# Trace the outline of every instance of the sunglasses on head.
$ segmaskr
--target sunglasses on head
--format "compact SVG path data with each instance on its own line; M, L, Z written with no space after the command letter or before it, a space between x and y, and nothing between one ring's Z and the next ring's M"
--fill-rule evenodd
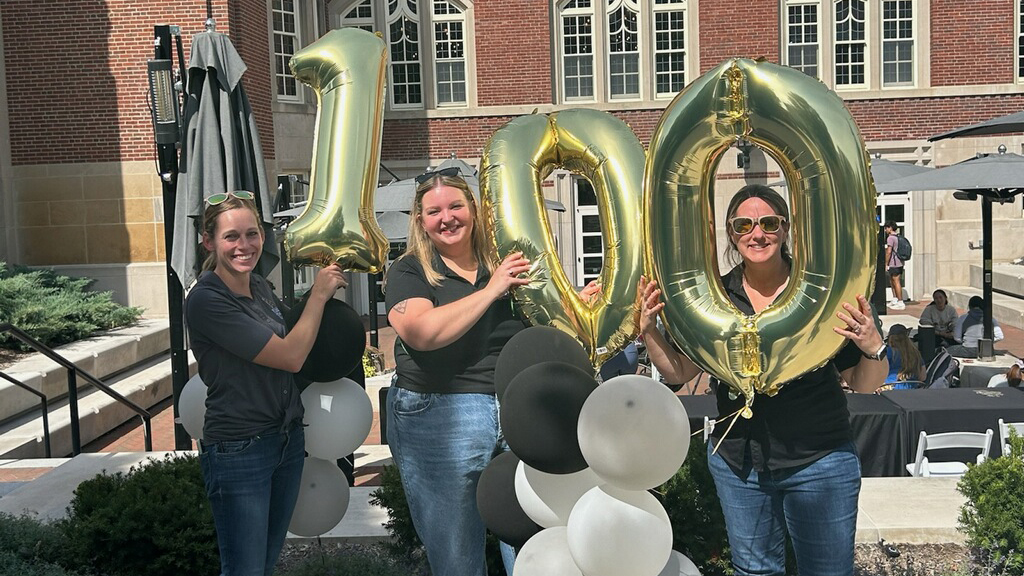
M734 217L728 221L733 232L741 235L749 233L753 230L755 225L759 225L763 232L768 233L775 233L787 222L784 217L776 215L765 215L756 219L748 217Z
M461 173L459 168L453 166L433 171L429 171L415 177L415 181L417 185L421 184L436 176L452 177L460 175Z
M234 191L226 193L219 193L210 195L206 199L206 203L211 206L216 206L226 201L230 197L234 197L240 200L254 201L255 197L253 193L244 190L240 191Z

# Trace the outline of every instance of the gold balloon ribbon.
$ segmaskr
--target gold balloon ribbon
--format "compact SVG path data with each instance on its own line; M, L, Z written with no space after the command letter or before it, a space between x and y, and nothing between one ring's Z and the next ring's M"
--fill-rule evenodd
M686 87L669 105L652 137L644 181L644 242L648 267L664 292L666 328L690 359L745 397L744 417L749 417L755 392L774 395L783 384L822 365L838 351L845 339L831 329L841 324L835 316L845 302L854 302L857 294L869 295L872 289L876 235L874 187L862 138L842 100L818 81L792 68L745 59L734 59L723 63ZM713 178L724 151L742 138L766 150L780 164L789 185L793 225L790 238L793 258L790 283L774 304L750 317L734 308L718 277L713 205Z
M643 179L644 149L628 125L606 112L586 109L572 109L548 115L530 115L516 118L492 134L484 150L481 168L483 209L490 239L500 258L520 250L533 264L530 284L516 289L513 296L532 324L552 326L578 338L587 350L595 369L636 337L639 318L638 284L642 269L640 193ZM604 248L600 297L592 303L584 302L566 276L558 258L545 209L541 182L558 166L586 176L594 186L597 196Z
M295 54L288 65L296 78L310 86L317 94L318 106L310 180L309 200L303 212L286 230L285 246L293 265L327 265L337 262L343 269L361 272L379 272L385 263L389 243L375 220L374 205L382 135L386 55L386 44L375 34L357 28L345 28L331 31Z

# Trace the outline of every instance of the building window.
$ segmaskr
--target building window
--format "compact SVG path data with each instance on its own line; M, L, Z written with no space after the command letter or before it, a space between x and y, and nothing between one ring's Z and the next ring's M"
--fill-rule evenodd
M1017 5L1017 76L1018 80L1024 80L1024 0L1018 0Z
M392 0L389 5L386 40L389 46L391 102L395 108L420 108L423 104L419 42L419 26L417 12L418 8L416 0Z
M373 0L363 0L362 2L352 7L343 18L343 25L347 27L356 27L370 32L374 32L374 23Z
M450 105L466 105L467 99L465 49L465 12L449 1L433 0L434 49L436 82L436 100L439 106Z
M866 24L866 2L862 0L839 0L834 4L835 18L835 58L834 79L837 87L866 86L866 57L867 47Z
M297 81L291 73L288 65L290 60L300 45L299 31L297 24L297 0L272 0L272 21L274 46L276 94L279 100L294 101L300 100Z
M566 99L591 99L594 95L593 11L590 0L571 0L563 9L561 17L564 92Z
M786 7L786 52L788 65L799 70L812 77L819 77L819 70L818 66L820 45L819 32L819 4L791 4Z
M566 0L556 5L558 28L558 57L556 61L560 100L566 102L583 101L670 98L686 85L687 57L697 52L687 43L697 40L687 35L687 0Z
M639 98L640 94L639 36L638 32L639 8L634 0L613 0L609 3L608 14L608 38L610 95L612 99L623 98Z
M654 24L654 61L656 96L661 97L673 96L684 87L686 82L685 73L686 44L685 27L685 0L656 0L653 8Z
M913 68L914 36L913 5L912 0L884 0L882 4L882 80L883 86L899 86L912 85L914 80Z

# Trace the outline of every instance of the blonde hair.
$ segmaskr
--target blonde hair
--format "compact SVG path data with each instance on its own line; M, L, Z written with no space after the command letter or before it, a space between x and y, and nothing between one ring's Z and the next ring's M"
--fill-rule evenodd
M254 201L240 198L229 194L225 201L215 205L207 204L203 214L201 232L204 239L214 239L219 216L227 211L240 208L249 210L254 216L262 240L264 233L257 208ZM200 247L203 258L202 271L214 270L216 266L216 254L205 251L205 247L202 243Z
M920 376L920 368L922 364L922 357L916 345L911 341L907 332L895 334L890 334L888 341L888 345L895 349L899 353L901 364L898 370L898 378L901 380L918 380Z
M435 248L422 225L423 199L425 193L440 186L452 187L461 191L470 208L473 225L471 236L471 245L478 265L483 267L489 272L497 265L488 251L482 221L475 198L467 183L461 176L447 176L438 174L426 180L417 186L409 227L407 248L402 257L415 257L420 264L429 284L435 287L439 286L443 277L434 267L434 258Z

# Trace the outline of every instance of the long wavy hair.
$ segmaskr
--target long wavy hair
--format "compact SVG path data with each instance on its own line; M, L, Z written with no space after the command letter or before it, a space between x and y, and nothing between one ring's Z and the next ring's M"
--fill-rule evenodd
M778 192L767 186L760 184L750 184L743 187L733 196L728 205L726 219L728 246L726 254L726 261L733 266L743 262L735 243L732 238L728 222L735 216L741 203L751 198L759 198L768 204L776 214L784 217L787 222L791 221L790 214L787 202ZM788 231L786 240L781 247L782 257L787 261L791 261L791 254L788 244Z
M895 349L899 353L901 364L898 370L898 380L918 380L922 363L922 357L917 347L910 339L908 332L900 332L902 333L890 334L888 338L888 345Z
M428 236L422 222L423 204L423 197L425 193L439 186L448 186L460 190L470 209L473 225L471 236L471 245L478 265L483 267L490 273L497 265L488 250L482 220L475 197L465 180L460 175L448 176L436 174L417 186L409 225L407 249L402 257L415 257L424 271L426 279L431 286L439 286L443 277L434 266L434 257L436 250L433 243Z
M204 238L214 238L218 219L221 214L230 210L241 208L249 210L253 214L260 233L261 241L263 240L264 232L257 208L254 201L240 198L229 194L226 200L216 205L207 204L203 214L201 232ZM200 243L200 250L203 260L201 271L207 271L214 270L216 266L216 254L206 251L205 247Z

